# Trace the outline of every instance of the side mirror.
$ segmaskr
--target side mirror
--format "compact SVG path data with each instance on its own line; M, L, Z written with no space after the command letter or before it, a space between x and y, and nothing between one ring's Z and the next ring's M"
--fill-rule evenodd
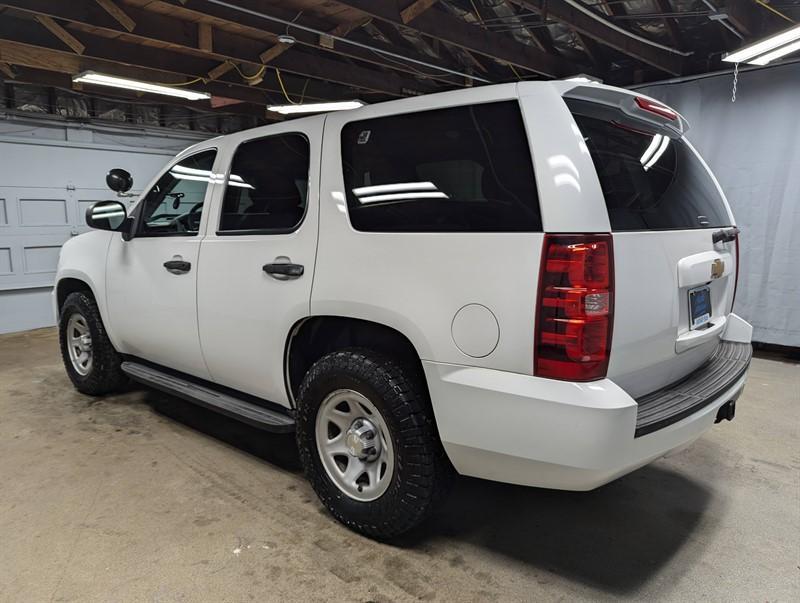
M128 220L127 212L125 206L121 202L108 200L96 203L87 209L85 219L87 225L92 228L111 231L122 231Z
M106 177L107 186L112 190L118 193L124 193L130 190L133 185L133 179L129 172L120 168L114 168L109 171Z

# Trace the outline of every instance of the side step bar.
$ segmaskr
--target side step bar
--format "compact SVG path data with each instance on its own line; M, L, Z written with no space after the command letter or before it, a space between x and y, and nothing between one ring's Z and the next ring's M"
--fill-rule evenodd
M126 361L121 364L121 369L134 380L159 390L173 395L267 431L279 433L294 432L295 423L291 416L276 410L272 410L216 390L204 385L200 385L136 362Z

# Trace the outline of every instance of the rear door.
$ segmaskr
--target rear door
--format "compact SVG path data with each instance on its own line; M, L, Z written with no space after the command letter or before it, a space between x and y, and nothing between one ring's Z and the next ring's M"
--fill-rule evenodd
M687 126L681 117L668 108L628 93L604 88L580 87L564 97L582 135L595 166L613 234L615 265L615 318L608 376L635 397L677 381L701 365L716 350L734 299L737 260L732 216L719 185L700 156L682 134Z
M213 380L217 383L281 404L289 406L284 383L284 353L288 334L295 323L308 315L316 251L318 220L319 155L324 117L264 129L254 130L229 138L226 150L225 186L221 186L209 228L200 250L198 285L198 318L202 350Z

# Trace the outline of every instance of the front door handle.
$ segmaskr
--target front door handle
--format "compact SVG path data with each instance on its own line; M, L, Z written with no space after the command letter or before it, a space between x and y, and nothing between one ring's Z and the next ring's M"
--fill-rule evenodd
M287 263L271 263L263 266L263 271L278 280L287 280L301 277L304 273L304 266L299 264Z
M171 260L169 261L165 261L163 265L170 273L175 274L180 274L189 272L191 268L191 263L187 261L179 260Z

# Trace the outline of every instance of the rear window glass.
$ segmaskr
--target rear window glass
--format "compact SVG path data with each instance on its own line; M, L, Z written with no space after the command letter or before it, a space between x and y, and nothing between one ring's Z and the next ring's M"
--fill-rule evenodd
M541 231L542 227L530 153L518 104L513 101L434 110L351 122L342 129L342 149L344 176L350 220L354 228L363 231L401 232L474 232Z
M693 150L682 140L655 133L647 133L624 125L575 112L573 108L573 115L586 143L596 168L607 206L611 227L614 231L688 229L714 228L731 225L723 200L709 173Z
M288 232L297 227L302 220L306 210L309 167L309 141L303 134L289 133L244 142L237 148L232 163L223 203L219 233L239 234L257 232Z

